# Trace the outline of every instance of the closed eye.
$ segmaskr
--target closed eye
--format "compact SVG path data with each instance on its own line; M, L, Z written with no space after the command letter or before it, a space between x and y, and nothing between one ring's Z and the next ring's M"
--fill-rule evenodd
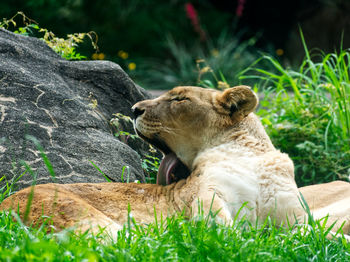
M171 101L183 101L187 100L190 101L190 99L186 97L175 97L170 100Z

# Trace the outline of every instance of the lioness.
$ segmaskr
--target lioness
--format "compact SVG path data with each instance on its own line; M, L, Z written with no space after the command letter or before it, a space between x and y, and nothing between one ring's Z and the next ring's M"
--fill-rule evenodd
M197 87L176 87L156 99L139 102L133 106L135 117L135 129L138 135L161 150L164 154L157 177L157 185L143 184L102 183L98 184L44 184L22 190L6 199L1 205L0 209L18 209L22 216L25 212L29 195L34 191L30 212L27 217L29 222L38 223L43 215L52 217L53 225L58 229L75 226L83 230L91 228L105 227L112 233L120 229L126 221L128 205L130 204L133 216L137 222L148 223L154 221L155 214L165 216L184 210L189 216L197 214L200 205L205 213L218 211L217 219L230 224L239 212L239 217L244 216L252 222L263 221L269 216L273 217L277 223L294 223L296 219L303 220L305 213L298 198L299 193L294 180L294 168L289 156L275 149L258 118L253 112L258 103L258 97L248 86L238 86L221 92ZM189 170L188 174L183 170L180 175L176 170L181 164Z

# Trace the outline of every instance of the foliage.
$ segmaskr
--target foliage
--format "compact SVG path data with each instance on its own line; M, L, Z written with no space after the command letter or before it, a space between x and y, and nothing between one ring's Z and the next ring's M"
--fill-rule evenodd
M111 124L114 128L114 135L121 141L126 144L128 144L129 139L142 141L143 140L134 133L129 132L125 131L128 124L132 124L132 119L128 116L126 116L120 113L116 113L110 121ZM155 183L160 161L159 157L157 155L157 150L153 146L149 144L148 147L148 152L141 156L142 160L141 164L144 171L146 175L146 182L151 183Z
M57 37L54 33L44 28L40 28L38 24L33 20L29 18L22 12L17 12L12 18L8 19L4 18L0 25L1 28L9 29L11 26L15 28L14 33L15 33L27 36L37 36L44 40L53 50L64 58L70 60L81 60L87 58L76 51L77 46L83 42L87 36L90 40L94 49L98 51L97 40L97 36L95 32L81 33L67 34L66 38L61 38ZM17 26L16 17L22 17L23 26Z
M188 44L201 41L191 25L191 21L186 17L185 4L189 1L185 0L168 1L154 0L143 1L137 0L106 0L102 1L82 0L19 0L15 1L9 0L2 0L0 4L0 17L6 17L20 10L54 32L57 36L61 37L73 32L83 32L92 30L100 36L99 44L107 59L118 62L118 53L121 49L131 54L134 58L149 57L166 58L167 54L164 44L164 35L169 34L180 41ZM218 35L221 29L230 25L232 14L218 10L207 0L191 1L195 6L200 17L200 22L207 34L214 38ZM78 50L90 58L94 52L88 46L83 44Z
M218 39L201 45L192 44L188 47L182 44L179 44L169 35L166 42L169 54L168 58L164 60L154 59L146 59L138 62L138 70L129 74L143 86L147 88L158 89L169 89L179 85L198 85L201 80L197 75L204 74L207 67L210 67L213 72L219 72L227 77L227 81L233 83L238 82L237 74L253 62L258 57L257 53L251 50L256 40L254 37L247 41L240 42L239 36L231 37L226 33L223 33ZM207 75L207 81L213 81L216 79L211 75Z
M97 35L93 32L85 33L80 33L68 34L66 39L57 37L51 32L46 29L41 29L38 31L44 33L43 39L55 52L59 54L64 58L68 60L81 60L87 57L80 54L76 52L76 48L79 44L83 42L85 37L89 38L95 49L98 49L96 44L97 40ZM94 37L96 40L93 40Z
M285 68L275 59L269 56L264 56L259 59L251 66L241 73L240 80L255 79L261 80L259 87L264 90L264 97L261 102L261 108L258 112L276 147L287 153L293 158L296 168L296 180L299 186L316 183L326 182L338 179L345 179L350 177L350 83L349 79L350 67L350 50L343 50L338 53L324 54L320 52L315 55L311 55L302 37L306 55L306 57L297 71L289 68ZM260 62L269 63L275 70L265 70L260 66Z
M155 154L156 152L154 148L150 145L150 150L149 148L150 154L146 154L143 156L142 163L142 167L146 174L147 175L146 180L147 183L156 183L157 175L160 163L161 160Z
M124 131L122 131L126 129L126 124L132 124L132 119L128 116L124 115L120 113L116 113L112 115L114 116L110 121L110 123L115 129L114 135L123 142L127 144L129 138L130 139L136 139L138 138L136 134L133 134L129 132Z
M12 181L7 181L5 176L0 177L0 183L1 181L4 185L1 187L0 188L0 203L2 202L5 197L10 195L14 193L16 190L16 184L22 176L26 174L27 172L27 170L23 172L23 173L16 177L14 177Z

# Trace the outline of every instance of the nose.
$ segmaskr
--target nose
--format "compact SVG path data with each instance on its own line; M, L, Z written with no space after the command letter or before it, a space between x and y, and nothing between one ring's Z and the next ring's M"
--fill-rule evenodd
M134 116L134 120L135 119L139 116L142 115L145 111L145 110L140 108L136 105L135 105L131 108Z

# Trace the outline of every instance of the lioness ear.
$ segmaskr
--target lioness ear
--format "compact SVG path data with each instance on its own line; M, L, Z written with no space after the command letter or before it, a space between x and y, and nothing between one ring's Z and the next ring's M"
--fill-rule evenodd
M247 86L238 86L227 89L223 93L218 95L216 99L218 103L231 117L237 113L241 116L245 117L255 109L258 103L258 98L256 94Z

